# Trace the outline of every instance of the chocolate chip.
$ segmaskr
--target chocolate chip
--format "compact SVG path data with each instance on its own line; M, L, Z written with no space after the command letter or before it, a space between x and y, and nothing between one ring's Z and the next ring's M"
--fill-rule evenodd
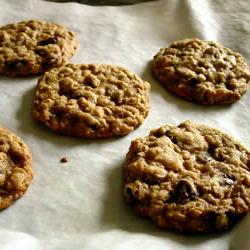
M7 61L6 66L7 70L9 71L20 70L22 68L27 66L28 65L28 61L22 59L18 60L20 59L15 59L13 60Z
M45 46L51 44L56 44L58 42L58 38L56 37L52 37L44 40L42 40L39 42L38 43L39 46Z
M190 181L186 180L180 180L176 186L174 190L174 191L171 196L173 201L176 202L180 202L186 200L186 199L193 200L199 195L197 190L195 186Z

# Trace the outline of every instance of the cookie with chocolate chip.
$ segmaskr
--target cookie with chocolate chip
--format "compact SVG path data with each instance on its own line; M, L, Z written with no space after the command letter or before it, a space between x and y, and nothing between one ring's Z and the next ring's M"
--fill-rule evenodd
M150 217L157 225L163 228L172 229L182 232L211 232L225 230L231 227L250 210L250 151L230 136L216 129L189 121L185 121L177 126L165 125L157 129L152 130L147 137L135 139L131 144L123 169L123 192L125 199L139 215Z
M137 127L142 124L150 109L149 97L150 87L149 83L143 80L133 73L122 67L109 65L83 64L68 64L68 65L48 71L39 79L34 98L33 114L35 119L41 122L57 133L88 138L104 138L113 136L126 135Z
M16 200L22 196L26 191L31 182L33 176L32 165L31 167L32 158L31 153L29 149L21 139L11 132L4 128L0 127L0 210L6 208L12 204Z
M197 39L185 39L183 40L174 42L167 48L161 49L158 54L155 55L152 66L152 71L155 77L167 90L180 97L189 101L204 105L219 104L225 104L232 103L240 99L247 91L250 78L250 69L244 58L239 54L227 48L216 42Z
M30 20L12 24L10 24L0 27L0 75L6 75L14 77L21 76L33 75L42 73L53 67L58 67L67 63L70 57L74 55L77 45L76 37L75 33L63 26L51 22L36 20Z

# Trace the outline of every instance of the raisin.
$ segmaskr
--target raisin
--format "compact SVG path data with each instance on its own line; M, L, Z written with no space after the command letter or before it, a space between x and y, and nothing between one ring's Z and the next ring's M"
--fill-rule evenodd
M48 52L43 49L45 48L36 48L34 51L35 53L39 55L45 57L43 56L47 56L48 53L46 53Z
M175 139L175 137L171 132L171 130L167 130L165 133L165 134L172 142L174 144L178 145L178 141L176 137Z
M235 224L243 215L238 214L238 215L234 213L230 212L227 212L226 214L230 224Z
M208 149L208 153L213 156L216 148L214 145L210 144L209 143Z
M132 206L137 204L137 200L133 193L131 188L129 187L126 188L126 193L128 196L129 201L128 199L128 201Z
M58 38L56 37L52 37L44 40L42 40L37 44L40 46L45 46L51 44L56 44L58 42Z
M207 223L209 226L210 230L214 230L218 227L216 227L217 222L216 224L217 219L218 213L217 213L213 211L209 211L205 216L204 219Z
M18 59L14 59L16 60L11 60L7 62L6 67L8 71L12 71L19 70L22 68L27 66L28 64L29 63L25 60L21 59L20 60Z
M74 117L70 118L70 123L72 127L76 126L79 122L79 118L77 117Z
M159 138L164 135L162 133L158 131L157 131L156 132L155 131L153 135L158 138Z
M189 84L191 87L195 87L196 86L198 82L196 78L192 78L189 80Z
M220 213L213 211L209 211L204 217L204 219L207 223L210 229L210 231L217 230L223 230L228 229L228 228L231 224L235 223L237 219L231 217L234 217L229 215L231 214L229 213Z
M193 184L186 180L180 180L176 186L171 196L172 196L172 200L175 202L180 202L186 200L186 199L193 200L199 195L197 190Z
M2 33L0 33L0 46L2 46L2 44L4 41L4 37Z
M93 124L88 126L94 131L98 130L97 129L97 124Z
M63 119L65 114L63 110L60 108L56 107L52 107L50 110L51 113L54 114L59 121Z
M42 63L42 68L44 69L48 69L54 66L55 66L55 61L51 60L47 60Z

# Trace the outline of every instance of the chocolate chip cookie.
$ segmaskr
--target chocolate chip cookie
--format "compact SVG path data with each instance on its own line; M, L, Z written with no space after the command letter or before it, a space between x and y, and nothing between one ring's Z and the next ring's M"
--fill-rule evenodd
M12 204L15 200L19 198L24 194L31 182L33 174L31 163L32 159L31 153L29 149L20 138L4 128L0 127L0 210L6 208Z
M41 122L57 133L88 138L104 138L113 136L126 135L137 127L143 122L149 111L150 107L149 99L150 85L131 72L119 66L88 64L68 64L68 65L48 71L39 79L34 99L34 103L33 114L35 119Z
M186 121L177 126L166 125L151 131L149 136L132 141L123 169L123 191L125 199L139 215L150 217L159 227L173 229L182 232L213 232L228 229L249 211L250 201L250 151L230 136L216 129L188 121Z
M19 76L33 75L45 72L46 71L51 68L60 66L67 63L70 57L74 54L77 47L76 34L65 27L51 22L35 20L30 20L13 24L9 24L0 28L0 75L6 75L14 77Z
M230 49L224 47L219 43L211 41L205 41L198 39L187 39L174 42L167 48L161 49L159 53L155 55L152 66L152 70L155 77L165 88L176 95L189 101L204 105L233 103L241 98L247 91L250 78L250 69L244 58L240 54L235 52Z

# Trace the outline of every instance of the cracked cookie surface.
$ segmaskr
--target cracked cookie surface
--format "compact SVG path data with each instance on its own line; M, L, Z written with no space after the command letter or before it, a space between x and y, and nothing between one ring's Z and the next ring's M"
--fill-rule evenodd
M67 63L70 57L74 54L77 47L76 34L65 27L51 22L35 20L30 20L12 24L10 24L0 27L0 75L6 75L14 77L39 74L44 72L51 68L60 66Z
M4 128L0 127L0 210L4 209L11 205L14 201L22 196L26 191L33 177L32 162L32 158L31 153L29 149L20 138L15 135L11 132Z
M39 79L34 99L33 114L35 119L41 122L57 133L88 138L104 138L113 136L126 135L137 127L142 124L150 109L149 97L150 87L149 83L144 81L133 73L119 66L88 64L70 64L47 72Z
M152 71L156 79L168 90L176 95L189 101L204 105L233 103L241 98L247 91L250 78L250 69L244 58L240 54L235 52L230 49L224 47L220 44L216 42L197 39L186 39L174 42L167 48L161 49L159 53L154 56L152 67Z
M166 125L151 131L149 136L132 141L123 169L123 192L125 199L139 215L150 217L159 227L173 229L182 232L214 232L228 229L249 211L250 201L250 151L230 136L216 129L188 121L186 121L177 126Z

